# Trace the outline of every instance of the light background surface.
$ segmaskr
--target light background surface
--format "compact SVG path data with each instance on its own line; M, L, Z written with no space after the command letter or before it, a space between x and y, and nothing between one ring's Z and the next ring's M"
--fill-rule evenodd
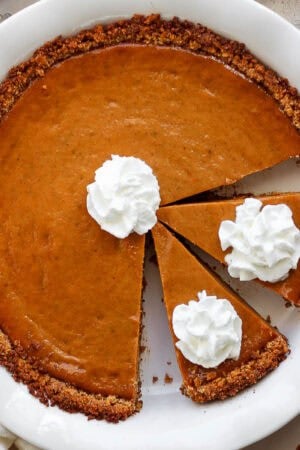
M252 445L245 448L244 450L300 450L300 417L296 418L282 429L268 437ZM287 19L297 27L300 28L300 0L259 0L259 2L270 8ZM0 19L5 19L7 13L12 14L29 5L39 0L0 0ZM299 50L299 58L300 56L300 48Z

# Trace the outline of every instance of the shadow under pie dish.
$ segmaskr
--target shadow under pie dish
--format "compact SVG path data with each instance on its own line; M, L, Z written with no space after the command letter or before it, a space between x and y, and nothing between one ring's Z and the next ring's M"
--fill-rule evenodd
M1 200L1 288L0 325L3 332L1 339L1 361L17 379L26 383L33 394L46 403L55 404L71 412L80 411L91 417L115 421L125 418L140 408L137 366L138 362L144 238L133 235L121 242L100 230L87 215L84 192L93 171L113 154L138 156L150 164L158 178L161 189L162 205L226 184L299 154L299 100L297 94L285 81L256 61L242 45L220 37L205 28L176 20L168 22L156 17L136 17L130 20L80 33L72 38L60 38L39 49L31 59L12 70L1 88L1 110L2 114L1 183L4 187ZM242 73L254 83L229 70L224 64ZM128 352L124 352L124 341L128 347Z

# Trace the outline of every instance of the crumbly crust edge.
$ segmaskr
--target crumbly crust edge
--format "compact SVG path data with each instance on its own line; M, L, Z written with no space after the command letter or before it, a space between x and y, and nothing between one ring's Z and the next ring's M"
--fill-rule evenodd
M283 336L280 335L271 341L261 350L255 353L251 359L239 367L233 370L224 377L219 377L212 371L208 373L206 377L201 376L195 368L195 373L190 375L189 380L189 384L184 383L181 388L182 393L197 402L202 403L217 400L222 400L234 396L241 391L250 386L255 384L268 373L276 368L286 357L289 351L287 341Z
M19 350L18 346L12 346L7 336L0 331L0 363L12 374L15 381L24 383L28 388L29 392L40 400L45 406L58 406L62 409L70 413L76 413L80 412L86 415L90 419L104 420L116 423L120 420L124 420L141 409L142 403L139 399L139 386L137 386L137 398L131 401L113 396L103 396L99 394L91 394L79 389L39 371L28 361L23 357L19 355L23 353L22 347Z
M180 21L177 17L169 21L161 19L159 15L141 16L137 15L130 19L103 26L98 25L89 30L85 30L72 37L59 37L39 48L30 59L11 69L7 77L0 86L0 119L4 118L17 99L34 80L42 77L54 65L74 56L109 46L128 43L177 47L212 57L224 63L261 87L277 101L282 111L289 117L296 128L300 129L300 98L297 90L289 85L288 81L263 64L248 51L244 44L220 36L202 25L196 25L187 21Z
M104 26L98 25L89 30L85 30L72 37L59 37L39 48L30 59L11 69L6 78L0 85L0 120L4 119L17 100L33 81L44 76L51 67L71 57L109 46L129 43L150 45L171 46L210 56L224 63L261 87L277 101L281 109L290 119L296 128L300 129L300 98L296 89L290 86L287 80L283 78L257 60L246 48L243 44L224 38L205 27L175 18L169 21L162 20L158 14L146 17L137 15L130 19ZM30 393L46 405L57 406L69 412L82 412L92 419L104 419L113 423L125 419L142 407L138 398L134 401L129 401L112 396L105 397L100 395L89 394L39 371L23 357L18 345L12 345L6 335L0 331L0 363L8 369L16 381L20 381L27 385ZM253 369L254 361L250 361L235 373L230 374L223 387L219 387L221 380L215 380L203 386L182 388L184 393L197 401L206 401L225 398L236 393L245 387L254 383L266 373L277 366L287 351L287 346L283 346L284 338L277 338L272 355L271 347L261 354L258 365ZM250 375L251 370L255 371Z

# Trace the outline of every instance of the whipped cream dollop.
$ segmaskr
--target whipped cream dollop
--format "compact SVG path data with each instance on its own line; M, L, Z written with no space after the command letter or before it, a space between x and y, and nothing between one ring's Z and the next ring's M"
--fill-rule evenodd
M95 173L95 182L87 186L87 208L89 213L100 226L104 230L119 238L126 238L130 233L135 232L141 235L145 233L153 227L157 221L156 212L160 203L159 184L152 170L145 162L138 158L134 157L121 157L117 155L112 155L112 159L105 162Z
M228 265L228 270L230 275L243 281L250 280L257 278L261 280L274 283L285 279L291 269L296 269L298 261L300 257L300 230L296 227L292 217L292 211L286 204L271 205L267 205L262 208L262 202L253 198L246 198L244 203L236 208L236 218L235 222L228 220L222 222L219 229L219 234L222 250L224 251L232 246L232 252L225 256L225 261Z
M181 304L175 307L172 318L173 329L176 336L179 340L175 345L182 353L186 359L205 368L212 368L217 366L227 359L238 359L240 353L242 337L242 321L229 301L225 299L219 299L215 296L208 296L204 289L198 296L199 301L192 300L185 304Z

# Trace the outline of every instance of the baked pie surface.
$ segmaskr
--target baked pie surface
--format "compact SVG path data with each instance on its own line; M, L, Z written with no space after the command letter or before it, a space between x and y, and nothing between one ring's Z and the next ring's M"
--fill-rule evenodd
M176 351L177 360L183 379L182 392L189 397L199 402L204 402L217 399L224 399L235 394L246 387L255 383L267 373L276 367L286 356L288 349L286 339L263 319L235 293L221 281L218 277L214 275L181 244L164 225L158 223L152 230L162 283L165 303L169 320L170 330L173 336L174 344L178 340L172 331L172 316L175 307L190 300L195 299L199 291L206 290L208 295L215 295L219 298L228 300L232 305L241 319L243 332L240 356L236 361L232 359L226 360L217 367L208 369L187 360L177 348Z
M0 282L0 360L13 374L16 379L27 384L31 393L47 404L56 404L69 412L80 411L92 418L105 418L113 422L125 418L140 408L137 364L140 323L144 238L133 235L121 242L101 231L85 211L85 190L94 172L112 153L141 157L152 167L159 180L163 205L229 183L300 153L300 138L296 129L300 126L299 99L295 90L284 80L261 64L240 44L225 39L203 27L176 20L164 21L157 16L135 18L105 27L99 26L70 38L59 38L37 50L33 57L12 70L0 88L1 133L0 176L2 191L0 202L1 229ZM252 83L227 68L221 62L249 78ZM230 102L236 89L235 106ZM255 132L249 133L249 120Z
M194 244L201 248L216 259L224 264L224 259L227 253L222 251L218 234L220 225L223 220L234 220L236 212L236 207L243 203L244 198L235 198L235 199L211 201L192 204L178 205L162 208L158 212L158 218L167 225ZM286 279L275 283L257 281L280 295L285 299L300 307L300 262L296 270L291 270ZM300 193L282 193L269 196L257 196L256 198L262 201L263 205L269 204L270 205L285 204L292 210L294 223L300 229Z

